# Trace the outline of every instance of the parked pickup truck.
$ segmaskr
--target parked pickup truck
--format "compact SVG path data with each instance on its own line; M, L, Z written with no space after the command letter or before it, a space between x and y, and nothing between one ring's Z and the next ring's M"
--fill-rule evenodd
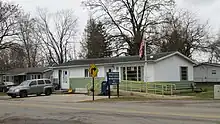
M28 80L23 82L19 85L14 87L12 87L8 90L7 95L12 97L13 98L17 97L18 96L22 97L20 98L27 97L29 95L36 94L38 96L42 94L44 94L48 96L49 95L51 95L54 90L54 89L53 85L49 79L34 79L32 80Z

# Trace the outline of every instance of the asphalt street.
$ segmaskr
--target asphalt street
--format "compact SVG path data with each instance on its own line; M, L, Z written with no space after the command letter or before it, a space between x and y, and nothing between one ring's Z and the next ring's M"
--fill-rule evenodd
M66 124L220 124L220 101L198 101L192 100L194 101L186 100L188 101L180 100L151 100L143 102L134 101L120 102L105 102L79 103L78 101L85 100L89 97L84 97L80 96L80 98L76 95L71 96L53 95L51 96L30 97L21 99L19 98L13 99L6 97L0 99L0 124L61 124L59 123Z

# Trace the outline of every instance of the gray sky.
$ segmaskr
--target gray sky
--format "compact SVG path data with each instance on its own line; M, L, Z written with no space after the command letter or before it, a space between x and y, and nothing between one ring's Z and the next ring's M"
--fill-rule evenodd
M219 15L220 9L220 0L176 0L179 8L184 8L189 10L197 15L197 18L201 19L202 22L204 22L208 20L213 30L211 31L215 32L219 30L220 26L220 19Z
M36 7L47 8L48 8L49 11L54 12L61 9L72 9L75 11L75 15L79 18L79 23L81 31L84 27L86 23L88 12L88 11L81 6L81 1L83 0L6 0L9 1L14 2L20 4L23 8L25 11L30 12L33 14L35 13L36 9ZM203 21L209 20L210 23L213 28L213 29L218 30L218 27L220 27L220 18L218 15L218 14L220 11L220 0L176 0L179 9L180 8L185 8L197 14L198 18L200 18L202 22Z
M80 37L86 24L88 15L88 11L81 6L81 1L83 0L5 0L8 1L14 2L21 5L23 9L27 12L29 12L34 15L37 7L46 8L51 12L56 12L57 10L66 9L72 9L75 11L75 15L79 18L79 30L77 39L79 42L80 38ZM199 19L201 19L202 22L204 22L208 20L212 28L212 30L210 31L217 32L220 26L220 17L218 16L220 11L220 0L176 0L178 8L184 8L189 10L196 14ZM79 48L79 44L77 44L77 49Z

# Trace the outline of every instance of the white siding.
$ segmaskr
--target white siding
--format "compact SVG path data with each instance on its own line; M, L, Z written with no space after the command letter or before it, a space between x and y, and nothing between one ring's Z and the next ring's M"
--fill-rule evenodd
M55 70L54 68L53 73L53 78L58 78L58 70Z
M173 56L168 58L160 61L156 63L148 63L147 66L147 81L150 82L157 82L161 81L165 82L172 81L180 81L180 67L183 66L187 66L188 68L188 79L189 81L193 81L194 80L193 75L193 64L182 57L178 56L179 55L175 55ZM130 64L118 64L101 66L97 66L97 67L99 70L98 77L106 77L106 73L110 67L112 70L114 65L115 69L117 67L120 74L120 80L122 76L121 73L121 67L122 67L141 66L143 69L144 63L142 62L138 63ZM85 69L89 69L89 67L85 67L76 67L68 68L69 72L69 78L84 78ZM60 69L55 69L53 75L54 78L58 78L58 70ZM217 74L220 74L220 68L219 71L217 69ZM142 72L142 78L144 74Z
M203 65L203 66L194 67L194 81L197 82L220 82L220 67L211 66L207 65ZM216 70L216 74L212 74L212 70Z
M105 75L105 73L104 66L97 66L99 70L98 75L98 77L104 77Z
M155 64L151 63L149 64L147 64L147 82L154 82L155 76L154 78L155 72Z
M75 67L77 68L69 68L69 78L80 78L84 77L84 68L80 67Z
M155 80L156 82L159 81L180 81L180 67L183 66L187 66L188 68L188 81L193 81L193 64L191 63L179 56L175 55L175 56L170 57L155 64L155 73L154 71L155 76Z
M70 74L70 78L84 78L85 77L84 72L85 74L85 69L89 69L89 67L76 67L74 68L69 68ZM104 77L104 67L102 66L97 66L98 70L99 68L98 77Z

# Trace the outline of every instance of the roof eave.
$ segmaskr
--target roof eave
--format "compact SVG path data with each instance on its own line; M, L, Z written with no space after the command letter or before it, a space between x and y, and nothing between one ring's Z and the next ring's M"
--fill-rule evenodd
M200 63L196 65L193 67L205 66L209 66L220 67L220 65L213 64L209 63Z
M96 66L112 65L119 64L127 64L140 63L144 63L144 60L140 61L136 61L128 62L122 62L112 63L108 63L96 64ZM64 68L73 67L86 67L90 65L88 64L89 65L86 64L84 65L71 65L63 66L49 67L52 69ZM156 61L154 60L149 60L146 62L150 63L154 63Z
M192 60L181 53L177 51L178 52L175 52L166 56L160 58L156 60L156 62L161 61L174 55L179 55L185 59L193 64L196 64L196 62L192 61Z

